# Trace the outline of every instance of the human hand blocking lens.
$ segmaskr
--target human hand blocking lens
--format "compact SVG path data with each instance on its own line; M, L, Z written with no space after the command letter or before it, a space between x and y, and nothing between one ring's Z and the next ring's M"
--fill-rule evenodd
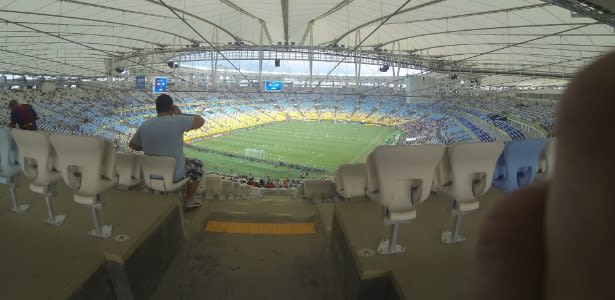
M477 272L476 299L484 300L533 299L557 300L574 299L615 299L615 213L615 189L611 188L615 172L615 74L615 52L598 60L580 72L570 83L559 104L557 153L554 176L549 184L541 184L509 194L500 199L482 224L480 238L477 247Z
M172 111L174 115L182 115L182 111L180 109L177 105L173 105L172 107Z

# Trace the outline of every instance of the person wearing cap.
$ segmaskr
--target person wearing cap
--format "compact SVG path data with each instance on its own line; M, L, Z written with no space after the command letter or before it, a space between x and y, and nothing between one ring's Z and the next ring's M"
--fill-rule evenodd
M136 151L143 151L145 155L174 157L176 161L174 177L174 181L178 181L186 177L190 177L187 186L186 198L184 203L184 207L189 208L197 207L201 205L200 201L194 200L194 195L203 174L203 164L199 159L185 158L183 148L183 136L184 132L200 128L204 125L205 121L201 116L195 115L183 114L179 108L173 104L173 98L166 94L160 94L156 100L156 106L157 116L142 123L129 142L129 147Z
M36 120L40 119L37 114L30 104L20 104L15 100L11 100L9 103L9 108L11 112L9 127L14 128L18 125L20 129L34 131L38 130Z

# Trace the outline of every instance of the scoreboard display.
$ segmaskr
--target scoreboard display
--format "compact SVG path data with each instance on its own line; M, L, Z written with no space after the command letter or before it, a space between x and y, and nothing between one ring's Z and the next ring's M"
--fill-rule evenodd
M168 78L164 77L156 77L154 78L153 93L155 94L168 92Z
M265 81L265 90L268 91L281 91L283 88L283 82L281 81Z
M146 88L146 77L141 75L135 77L136 89L141 90L145 90Z

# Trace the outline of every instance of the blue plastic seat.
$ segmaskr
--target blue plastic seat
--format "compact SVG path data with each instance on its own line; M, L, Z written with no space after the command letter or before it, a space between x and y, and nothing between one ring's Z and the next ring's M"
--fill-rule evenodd
M511 192L523 187L530 185L532 183L537 172L537 165L540 154L546 142L545 138L529 140L511 141L506 144L503 152L500 156L497 162L492 185L505 192Z
M9 185L12 203L11 211L22 214L31 206L28 204L18 205L15 193L16 183L16 176L21 171L18 161L17 146L8 128L0 128L0 184L5 184Z

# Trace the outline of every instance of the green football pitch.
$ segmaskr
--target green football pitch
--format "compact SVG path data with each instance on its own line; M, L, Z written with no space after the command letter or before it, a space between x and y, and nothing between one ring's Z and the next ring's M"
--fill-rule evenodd
M209 138L192 145L243 155L248 147L265 151L264 159L288 162L324 169L327 175L333 175L338 166L345 163L358 162L364 162L368 155L375 147L395 138L400 131L393 127L343 123L296 121L287 121L239 131L231 135ZM258 178L269 176L274 179L286 177L293 178L299 178L301 171L297 169L286 167L277 167L271 164L256 162L185 148L186 156L202 159L207 171L224 174L250 175ZM325 174L319 173L308 173L308 178L322 178Z

